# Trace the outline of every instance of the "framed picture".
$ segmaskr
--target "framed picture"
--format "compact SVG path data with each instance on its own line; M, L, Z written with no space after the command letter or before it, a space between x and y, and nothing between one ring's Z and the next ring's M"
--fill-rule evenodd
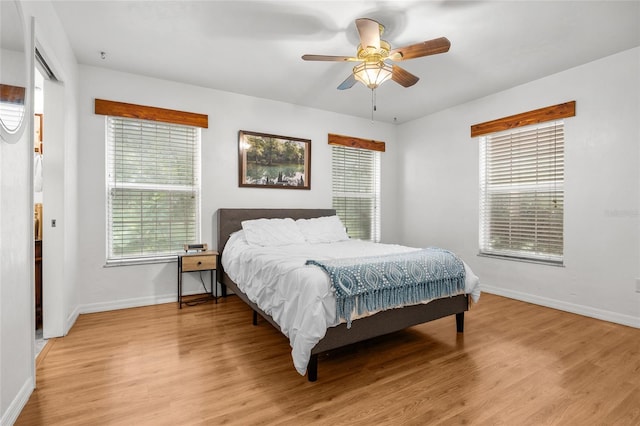
M310 189L311 145L311 140L239 130L239 187L277 188L288 189Z

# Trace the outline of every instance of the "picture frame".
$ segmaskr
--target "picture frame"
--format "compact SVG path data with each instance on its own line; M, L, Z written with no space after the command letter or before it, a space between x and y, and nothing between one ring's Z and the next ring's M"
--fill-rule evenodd
M239 187L246 187L289 189L300 189L307 190L311 188L310 182L311 172L311 140L305 139L240 130L238 134L239 160Z

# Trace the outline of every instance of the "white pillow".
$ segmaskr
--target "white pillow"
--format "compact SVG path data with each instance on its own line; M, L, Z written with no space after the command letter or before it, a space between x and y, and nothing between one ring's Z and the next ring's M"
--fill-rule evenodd
M293 244L304 244L306 240L296 225L294 220L290 218L283 219L261 219L242 221L242 225L247 243L262 246L279 246Z
M338 216L329 216L310 219L299 219L295 222L302 234L308 243L324 243L344 241L349 239L345 227Z

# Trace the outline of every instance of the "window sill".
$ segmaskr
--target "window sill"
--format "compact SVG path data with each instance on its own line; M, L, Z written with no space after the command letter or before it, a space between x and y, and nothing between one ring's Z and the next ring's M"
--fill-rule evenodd
M563 261L558 261L537 259L525 258L513 256L502 255L487 253L483 253L481 252L477 254L480 257L484 257L504 260L520 262L527 263L539 264L543 265L559 267L564 267Z
M116 260L107 260L103 267L108 268L112 267L129 266L165 263L177 262L177 254L175 255L167 255L145 258L124 259Z

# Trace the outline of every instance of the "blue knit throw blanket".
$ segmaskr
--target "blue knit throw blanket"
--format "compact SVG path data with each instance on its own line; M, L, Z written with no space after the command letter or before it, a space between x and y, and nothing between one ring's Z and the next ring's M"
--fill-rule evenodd
M351 314L355 311L360 315L366 312L370 312L414 304L464 293L465 285L465 271L463 262L454 254L441 248L432 247L412 252L388 255L323 261L307 260L305 265L316 265L323 269L329 276L335 291L337 302L337 318L346 320L348 329L351 325Z

